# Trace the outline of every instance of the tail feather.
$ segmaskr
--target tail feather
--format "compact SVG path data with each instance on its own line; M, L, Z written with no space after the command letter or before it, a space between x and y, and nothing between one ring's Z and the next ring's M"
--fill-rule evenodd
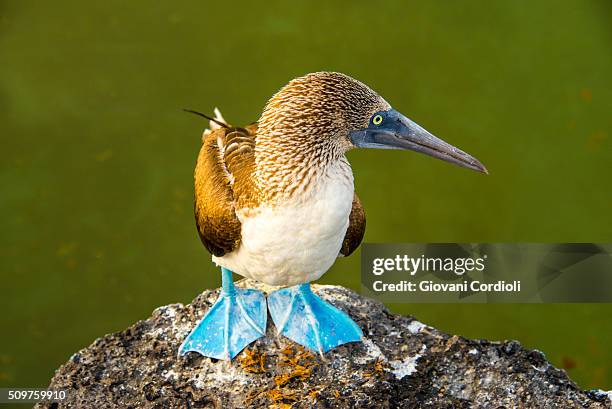
M223 127L228 127L230 126L227 122L223 117L220 111L217 107L215 107L213 113L214 111L214 122L213 120L209 120L209 128L205 129L203 135L204 136L208 135L210 133L215 130L219 129ZM224 126L219 123L225 124L225 126Z
M216 122L217 121L223 123L227 126L230 126L227 122L223 117L220 111L217 107L215 107L213 112L214 112ZM212 130L218 129L222 126L212 121L210 121L209 125Z
M230 128L231 126L226 122L221 113L219 109L215 106L214 111L215 116L214 118L197 111L189 109L183 109L184 111L200 116L209 120L209 128L205 129L203 133L203 137L218 129L222 128Z

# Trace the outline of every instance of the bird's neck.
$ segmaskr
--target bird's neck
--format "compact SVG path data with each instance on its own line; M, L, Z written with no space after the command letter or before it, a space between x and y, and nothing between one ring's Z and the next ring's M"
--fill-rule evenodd
M316 145L316 143L311 144L278 138L267 138L263 135L258 135L255 150L255 171L254 175L260 192L265 202L272 204L282 202L307 200L319 191L322 185L333 179L340 183L353 184L353 177L350 165L340 147Z

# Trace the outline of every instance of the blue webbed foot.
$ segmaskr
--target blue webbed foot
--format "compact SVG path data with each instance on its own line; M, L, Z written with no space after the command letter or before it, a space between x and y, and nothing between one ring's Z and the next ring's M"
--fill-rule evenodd
M346 314L313 293L309 284L302 284L297 286L283 289L271 293L268 297L268 308L279 333L296 342L308 348L321 354L345 343L361 341L362 331L354 321Z
M265 295L258 290L236 288L231 281L231 271L223 269L223 287L219 298L203 318L190 333L179 348L179 354L183 355L188 352L193 351L212 358L231 360L247 346L257 339L265 335L267 316Z

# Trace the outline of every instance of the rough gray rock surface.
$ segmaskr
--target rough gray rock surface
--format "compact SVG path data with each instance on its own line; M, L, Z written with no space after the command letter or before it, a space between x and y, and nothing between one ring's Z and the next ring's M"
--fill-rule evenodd
M499 342L467 339L442 333L411 318L392 314L381 304L341 287L315 286L315 291L350 315L364 331L365 342L341 346L320 357L298 347L290 341L276 335L273 323L269 320L268 333L231 362L213 360L191 353L184 357L177 357L177 350L182 340L218 297L218 290L204 292L188 305L175 304L157 308L150 318L139 322L124 331L99 338L90 346L75 354L57 370L49 387L68 389L68 400L60 404L41 403L35 407L140 408L240 408L248 407L319 408L612 408L612 397L604 392L583 392L563 371L553 367L539 351L525 349L517 341ZM246 281L241 284L256 287L253 283Z

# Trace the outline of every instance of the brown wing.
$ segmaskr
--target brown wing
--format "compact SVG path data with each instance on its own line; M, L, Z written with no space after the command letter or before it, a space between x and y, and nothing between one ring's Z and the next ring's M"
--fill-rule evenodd
M237 185L244 190L245 182L250 179L250 174L254 161L254 141L256 126L249 126L248 129L240 128L222 128L214 130L203 137L203 143L197 161L194 175L195 187L195 213L196 223L201 240L209 252L216 256L220 257L234 250L239 246L241 237L241 224L235 213L235 206L237 198L236 188L234 181L238 173L242 182Z
M365 212L356 193L355 193L352 204L352 209L349 218L349 224L340 252L345 257L353 253L359 246L364 236L366 224Z

